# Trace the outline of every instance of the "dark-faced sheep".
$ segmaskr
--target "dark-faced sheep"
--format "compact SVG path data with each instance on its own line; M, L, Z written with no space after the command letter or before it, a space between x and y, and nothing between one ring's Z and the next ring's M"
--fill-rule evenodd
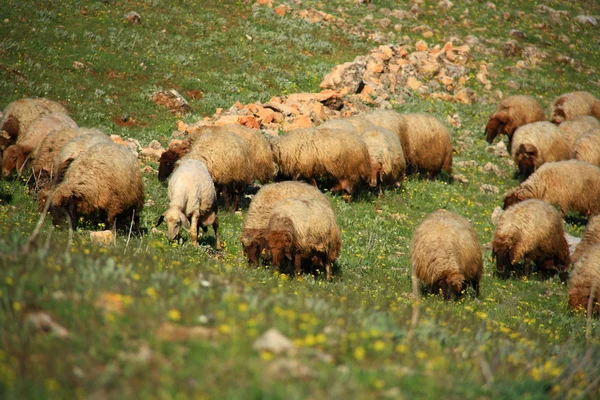
M290 181L284 181L263 186L256 194L253 198L249 206L247 215L242 228L241 241L244 254L251 265L257 264L261 255L263 250L260 246L260 240L264 233L268 225L271 212L276 203L285 199L298 197L311 198L322 203L327 205L331 208L329 201L326 196L313 186L302 182Z
M370 159L367 147L362 139L354 133L333 129L294 129L272 144L279 169L279 178L296 180L303 179L315 183L319 178L335 182L332 191L344 191L351 196L359 183L368 181L371 170Z
M283 200L275 205L270 215L269 223L262 240L262 245L270 253L272 265L280 270L288 262L292 262L297 276L301 274L303 265L316 269L325 269L327 281L332 279L332 266L339 256L341 248L341 233L331 207L313 198L304 198L300 197Z
M567 142L556 125L546 121L529 124L522 126L516 130L513 137L512 156L513 160L518 168L519 174L524 180L542 165L547 162L566 160L571 159L571 151Z
M568 145L572 148L572 147L578 138L587 132L593 129L600 129L600 120L592 116L586 115L584 116L580 116L564 121L558 125L561 132L567 141Z
M479 286L483 271L482 251L475 232L470 222L460 215L444 210L438 210L429 214L416 229L410 244L410 258L412 275L418 279L423 287L433 294L441 293L446 300L459 298L470 285L474 288L476 296L479 296Z
M70 128L77 128L77 124L68 115L61 113L52 113L43 116L37 119L30 124L26 131L18 136L16 143L10 146L5 150L3 158L3 175L8 177L14 168L20 173L31 155L36 153L37 149L49 133L60 130Z
M600 243L589 247L583 252L578 260L574 263L574 267L569 280L569 301L568 305L569 309L574 310L581 309L585 311L590 310L592 314L600 314Z
M249 164L250 154L248 143L236 135L227 131L220 131L200 135L191 141L175 148L165 151L160 158L159 173L159 180L164 181L175 168L177 160L181 158L200 160L206 165L218 191L227 198L230 193L233 198L233 209L237 208L239 193L248 185L253 182L254 178L252 168Z
M590 218L588 222L584 233L580 241L571 257L573 265L577 262L583 253L587 251L588 248L600 243L600 215L597 215Z
M595 215L600 213L600 168L589 163L577 160L569 160L544 164L524 182L504 195L504 209L508 209L512 205L528 199L539 199L551 204L558 206L563 213L576 212L586 215Z
M564 235L563 222L561 215L554 207L544 201L532 199L524 201L509 208L501 215L497 224L492 244L498 275L504 278L509 278L511 271L521 272L527 276L532 272L532 262L543 276L550 276L558 273L560 278L564 282L567 277L570 263L569 254L569 247ZM522 262L522 269L517 270L517 265Z
M216 239L216 248L220 250L220 242L218 230L217 209L217 197L215 187L207 168L201 161L190 159L179 160L179 165L170 178L168 187L169 207L159 219L156 226L160 225L165 220L169 231L167 236L170 241L175 240L179 235L182 227L190 232L192 245L196 246L200 227L205 231L207 226L212 225Z
M491 144L497 135L506 134L509 140L508 149L510 151L514 132L521 126L535 122L544 121L546 117L543 109L539 102L531 96L521 95L512 95L502 100L497 106L495 112L490 116L485 130L487 142Z
M442 171L452 175L452 145L449 130L434 116L422 113L414 113L402 114L392 111L380 111L366 114L366 118L374 124L390 130L396 134L400 140L407 167L407 173L421 173L431 178L436 177Z
M247 142L248 147L250 154L250 158L248 162L254 177L259 183L264 184L273 180L275 172L275 163L269 142L259 130L250 128L237 124L232 124L223 126L204 126L196 128L195 131L188 133L192 144L196 138L205 134L215 132L229 132L239 137Z
M576 91L561 95L550 104L548 113L550 117L550 121L557 124L581 115L591 115L593 106L598 100L590 93L583 91Z
M600 167L600 128L597 129L593 129L582 135L576 140L572 148L572 158L579 160L584 161Z
M49 99L43 98L28 98L18 100L11 103L4 108L2 119L0 122L0 131L6 131L10 138L11 144L17 140L18 136L24 133L33 121L44 115L52 113L57 113L68 114L66 108L59 103Z
M139 232L139 217L142 210L144 199L144 187L137 159L126 147L111 143L106 143L93 146L74 160L67 170L62 181L55 187L50 195L50 210L52 214L54 224L59 225L67 215L72 223L78 221L79 216L85 216L92 219L99 218L99 222L103 221L115 231L117 219L133 217Z

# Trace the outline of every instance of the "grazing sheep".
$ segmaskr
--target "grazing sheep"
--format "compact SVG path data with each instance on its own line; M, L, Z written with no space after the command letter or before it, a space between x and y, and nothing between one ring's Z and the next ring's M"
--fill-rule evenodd
M600 244L595 244L587 249L574 264L574 267L569 280L569 300L568 307L571 311L580 309L587 310L591 299L592 300L591 309L591 314L596 314L600 313Z
M593 106L598 100L590 93L583 91L576 91L561 95L550 104L548 113L550 117L550 121L557 124L581 115L591 115Z
M498 104L495 111L490 117L485 130L487 142L491 144L497 135L502 134L507 135L509 140L508 149L510 152L514 132L521 126L535 122L544 121L546 117L543 109L537 100L530 96L522 95L514 95L505 98Z
M16 143L10 146L5 150L3 160L3 174L5 177L9 176L13 169L17 169L20 174L26 163L32 153L34 154L47 135L51 132L68 128L77 128L77 124L68 115L61 113L51 113L43 116L32 122L24 133L19 134Z
M572 157L578 160L585 161L596 166L600 166L600 127L589 131L576 140L572 148Z
M567 141L570 148L571 148L578 138L590 130L600 128L600 120L592 116L584 115L585 116L580 116L564 121L558 125L559 129Z
M590 218L586 226L586 228L582 238L571 257L573 265L577 262L583 253L587 251L588 248L592 246L600 243L600 215L597 215Z
M161 155L159 169L159 180L164 181L176 167L175 163L178 159L188 158L200 160L206 165L218 191L226 197L230 192L233 197L233 208L237 209L239 194L254 178L252 169L248 162L251 156L247 142L236 135L227 131L220 131L201 135L175 148L168 150Z
M300 275L303 263L315 268L324 268L326 273L326 280L332 280L332 266L339 256L341 248L341 233L336 221L334 213L330 206L314 198L299 197L286 199L279 202L273 207L268 224L261 242L265 249L270 253L272 265L281 270L286 259L293 262L296 275Z
M192 145L195 138L211 132L220 132L225 131L235 135L247 142L251 157L248 162L253 172L254 177L259 183L264 184L273 180L275 172L275 163L269 142L259 130L236 124L222 126L204 126L197 128L194 132L189 134Z
M420 224L417 228L410 244L410 257L412 274L433 294L437 294L441 291L446 300L459 298L470 284L475 291L476 296L479 296L479 285L483 272L482 250L475 232L470 222L460 215L444 210L438 210L429 214Z
M562 218L559 212L551 205L541 200L532 199L524 201L509 208L501 215L496 228L492 244L493 250L493 255L496 259L497 273L507 279L517 264L523 261L523 272L527 277L531 271L531 263L535 262L536 268L548 276L558 273L560 278L564 282L568 276L569 258L569 247L565 238Z
M244 255L247 257L249 263L254 265L258 263L258 259L262 252L260 245L260 239L263 235L268 225L271 212L276 203L282 200L294 197L312 198L316 201L320 201L331 207L330 203L326 196L313 186L302 182L290 181L284 181L284 182L269 184L262 187L253 198L249 206L247 215L242 228L241 241Z
M365 131L360 135L367 147L369 153L371 164L371 176L368 184L372 187L378 186L381 194L383 185L388 186L396 185L403 178L406 168L406 164L400 141L396 135L387 129L381 127L373 126L372 128Z
M6 106L3 112L3 116L0 122L0 131L6 131L10 138L11 144L17 140L18 136L24 133L33 121L44 115L52 113L57 113L68 114L66 108L59 103L45 98L28 98L15 101Z
M295 129L280 138L272 144L275 157L279 166L279 178L296 180L301 179L308 180L316 184L316 179L321 178L335 181L332 191L344 191L350 195L354 193L357 184L368 181L371 167L368 150L363 140L355 134L347 131L323 128L319 129L310 128L308 129Z
M343 119L352 125L359 136L365 133L373 130L376 126L373 122L365 118L365 115L357 115L350 117Z
M577 160L569 160L544 164L526 180L517 187L504 195L504 209L508 209L514 204L529 199L539 199L559 207L563 214L572 211L588 215L595 215L600 213L600 168L589 163Z
M414 113L402 114L392 111L377 111L364 116L374 124L390 130L396 134L400 140L407 167L407 173L422 173L431 178L435 177L442 171L452 175L452 145L449 130L438 119L431 115L422 113Z
M512 157L518 168L519 174L524 180L543 164L547 162L566 160L571 158L571 153L570 148L566 140L561 133L557 126L546 121L524 125L516 130L513 136Z
M179 236L181 227L190 231L192 245L196 246L200 226L205 231L207 226L212 225L216 239L216 248L220 250L220 241L218 231L217 208L217 197L215 187L207 168L201 161L192 159L181 159L175 171L170 178L168 187L169 207L159 219L156 226L160 225L163 220L167 222L168 232L167 236L170 241L174 240Z
M351 123L346 119L332 119L334 120L329 120L316 127L315 129L334 129L341 130L358 134L358 132L352 123Z
M78 221L79 215L84 215L93 219L99 215L107 217L103 220L115 231L117 220L122 217L129 217L133 214L134 221L139 232L139 218L144 202L144 187L137 159L126 147L111 143L102 143L92 147L78 156L71 164L67 170L62 181L55 187L50 195L50 208L55 226L60 224L67 215L72 223Z

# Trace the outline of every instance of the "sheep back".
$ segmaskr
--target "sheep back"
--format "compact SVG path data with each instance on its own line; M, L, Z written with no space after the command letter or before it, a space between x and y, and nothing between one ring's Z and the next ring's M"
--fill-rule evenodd
M527 178L532 173L542 165L547 162L566 160L571 158L571 153L570 148L566 140L556 125L546 121L527 124L522 126L515 131L512 144L512 158L518 168L519 173L523 178Z
M365 133L374 129L376 125L368 119L363 115L356 115L351 117L346 118L343 120L353 125L354 129L359 136Z
M385 185L394 185L403 177L406 169L406 164L399 139L393 132L385 128L374 126L370 129L360 134L367 147L369 153L371 164L371 171L370 186L374 187L379 183Z
M496 259L497 271L499 275L506 278L515 267L517 263L524 262L523 272L528 275L530 271L530 262L534 262L539 269L546 274L559 273L560 279L565 279L570 262L568 244L565 238L562 218L559 212L549 204L539 199L526 200L507 209L499 218L492 243L493 254Z
M596 244L587 248L585 252L581 254L580 258L574 263L574 267L569 280L569 301L568 305L569 309L574 310L580 309L587 310L590 299L592 297L592 313L597 315L600 311L600 244Z
M573 145L579 137L587 132L587 131L600 128L600 120L592 116L584 115L585 116L580 116L564 121L558 125L561 132L567 141L568 145L572 148Z
M578 160L585 161L596 166L600 166L600 128L593 129L582 135L576 140L572 148L572 157Z
M27 98L15 101L6 106L3 112L3 116L0 125L0 130L6 131L11 138L13 142L17 140L18 136L26 131L30 124L41 116L52 113L59 113L68 114L66 108L59 103L49 99L43 98Z
M192 159L184 159L179 162L176 171L170 176L168 187L168 195L170 202L170 206L176 207L183 212L185 216L189 219L193 212L198 212L201 217L200 220L204 222L203 216L216 212L217 200L216 192L214 184L207 168L201 161ZM213 223L210 220L209 223L201 226L206 226Z
M528 199L539 199L551 204L558 206L563 213L574 211L587 215L595 215L600 213L600 168L586 162L577 160L567 160L544 164L516 188L504 194L504 210L515 204Z
M543 109L539 102L531 96L523 95L508 96L497 105L496 109L489 119L485 130L487 142L491 144L496 136L503 134L507 135L509 139L509 144L508 149L511 150L512 146L512 138L516 129L524 125L540 121L544 121L546 117Z
M482 250L475 232L470 222L460 215L444 210L438 210L429 214L418 226L411 241L410 248L411 272L426 287L430 289L431 293L437 294L441 289L445 298L459 297L469 284L473 285L477 295L479 294L479 282L483 274Z
M55 184L60 182L70 164L81 154L87 151L91 148L99 144L111 144L113 143L109 136L96 129L92 129L88 131L83 130L83 134L77 136L64 145L54 160L52 172L55 177Z
M597 99L590 93L583 91L576 91L574 92L566 93L556 98L549 106L549 111L550 121L557 124L581 115L592 115L592 108L597 101Z
M358 134L358 132L352 123L351 123L346 119L332 119L334 120L329 120L316 127L315 129L333 129L342 130L353 133Z
M577 262L583 253L590 247L597 244L600 244L600 215L589 218L585 231L581 240L577 246L571 258L573 265Z

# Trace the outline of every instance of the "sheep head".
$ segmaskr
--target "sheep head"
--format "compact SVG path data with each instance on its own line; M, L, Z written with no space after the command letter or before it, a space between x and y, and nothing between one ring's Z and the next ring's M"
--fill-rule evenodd
M241 237L243 255L247 258L250 265L257 265L259 256L261 252L261 248L264 244L264 240L260 234L260 230L256 229L245 229L242 234L242 239Z
M65 217L68 217L70 225L74 224L77 220L77 215L78 205L81 199L73 196L59 199L58 198L54 198L50 207L49 210L52 216L53 225L60 226L64 221Z
M280 267L285 259L293 260L294 240L292 232L285 230L282 231L272 231L267 234L264 240L265 248L269 250L271 255L272 265Z
M504 195L504 200L503 209L505 210L511 206L524 200L520 194L518 188L515 189L509 192Z
M167 227L167 237L170 242L178 238L182 227L186 230L190 230L190 224L187 218L182 211L174 207L170 207L159 219L156 224L157 227L164 221L166 221Z
M493 256L496 260L496 271L499 276L505 279L508 278L513 267L514 253L513 247L506 249L494 249Z
M467 288L467 284L464 279L464 276L460 273L456 272L452 272L445 277L440 279L433 284L433 291L438 294L441 290L443 296L445 300L455 299L459 299Z
M581 291L581 289L574 289L569 290L569 295L568 310L575 311L582 310L587 313L588 306L592 296L586 293ZM600 300L597 295L596 299L592 305L592 314L596 315L600 314Z
M487 123L485 132L486 134L486 138L487 142L491 144L496 137L505 130L505 127L507 123L508 115L504 112L500 111L493 114Z
M10 145L4 152L3 158L2 173L4 177L8 177L15 168L20 171L25 161L26 155L22 146L18 145Z
M179 160L180 154L175 150L171 149L164 152L161 156L159 160L159 166L158 177L159 181L164 182L167 178L173 171L175 167L175 163Z
M378 180L379 177L380 179L383 175L383 168L381 163L373 160L371 160L371 172L369 180L369 186L373 188L377 186Z
M535 171L535 167L536 161L538 157L538 150L534 145L530 144L521 144L517 152L517 163L520 175L525 179Z

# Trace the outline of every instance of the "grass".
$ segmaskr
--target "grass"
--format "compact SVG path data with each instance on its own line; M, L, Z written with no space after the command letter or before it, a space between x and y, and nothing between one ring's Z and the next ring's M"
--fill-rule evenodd
M459 114L463 126L453 129L455 172L466 176L468 183L408 179L401 189L388 191L381 198L366 192L351 204L329 194L344 235L338 276L330 283L307 276L297 280L262 269L249 269L241 255L239 239L248 198L241 213L219 211L224 251L214 253L211 230L196 249L185 243L168 244L162 232L151 229L167 204L166 188L151 174L143 174L148 200L141 220L148 233L141 238L120 235L114 248L92 245L84 229L70 234L45 224L34 249L24 255L19 252L37 223L36 203L19 178L0 181L0 193L13 197L0 205L0 397L8 399L37 398L382 398L599 398L598 323L566 311L566 287L555 280L497 280L487 247L481 298L445 303L436 297L423 299L420 324L409 335L412 307L408 244L417 225L429 212L442 207L470 218L483 245L491 241L493 229L490 219L493 208L501 204L501 193L517 184L507 163L485 150L483 128L497 98L494 92L532 94L546 105L556 94L583 89L598 95L598 28L580 25L572 19L579 14L600 15L598 2L543 2L551 8L568 11L568 16L555 21L533 3L497 0L495 9L480 1L458 2L442 13L434 1L420 1L418 19L390 17L385 9L410 9L412 4L382 0L369 7L342 0L290 2L295 10L312 7L342 18L347 29L326 23L308 24L290 12L280 18L269 8L238 1L99 1L25 2L6 0L0 28L0 89L4 95L0 107L22 97L45 96L64 102L80 126L92 126L146 143L155 138L165 145L179 117L190 123L238 101L244 104L300 91L316 91L323 76L335 65L364 54L381 43L367 38L379 36L392 43L421 40L421 24L434 31L428 43L437 44L474 34L480 42L472 50L474 68L482 61L489 63L492 91L487 93L475 84L476 68L469 77L483 100L472 106L412 97L397 105L397 110L429 112L445 121L448 115ZM184 94L200 90L204 96L189 99L193 112L176 118L149 100L152 91L173 88ZM504 56L503 47L513 28L525 33L520 47L534 46L548 55L538 64L516 69L520 57ZM251 349L256 339L272 326L288 337L298 349L294 354L276 355ZM214 328L214 338L189 340L161 335L163 323ZM36 331L26 320L33 310L43 310L70 333L67 339ZM128 25L122 16L133 9L142 15L142 25ZM499 167L503 176L484 172L479 168L489 161ZM481 184L498 186L499 194L481 193ZM122 126L117 123L124 114L134 119L134 125ZM567 223L568 232L579 235L583 226ZM560 54L575 59L573 64L556 61ZM473 160L478 166L457 166L456 162ZM384 17L391 21L391 27L381 28ZM80 70L73 66L74 60L86 66Z

